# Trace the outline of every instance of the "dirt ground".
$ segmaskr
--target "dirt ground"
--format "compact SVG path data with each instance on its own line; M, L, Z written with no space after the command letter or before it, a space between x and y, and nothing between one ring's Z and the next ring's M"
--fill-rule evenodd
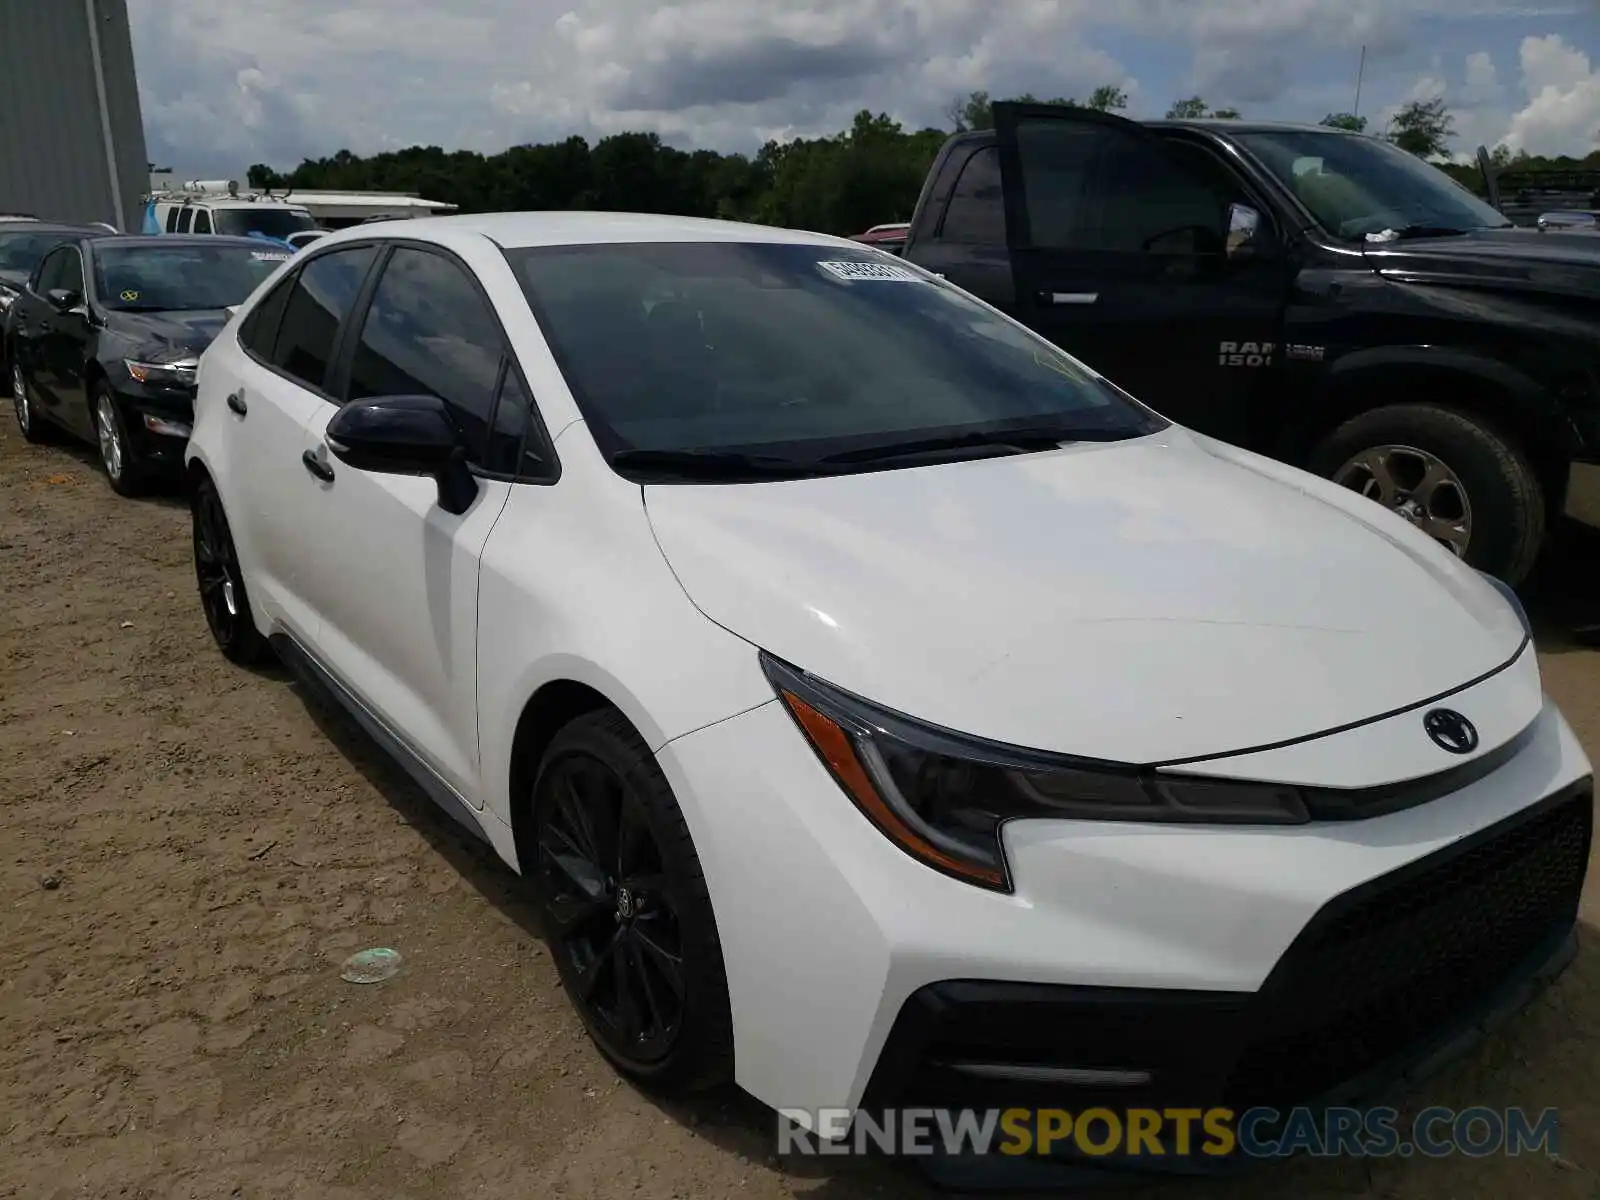
M462 839L347 723L317 707L282 675L234 669L212 648L193 589L187 511L176 498L129 502L113 496L85 448L26 446L7 415L0 430L0 1196L45 1200L87 1197L307 1198L806 1197L837 1200L926 1196L918 1180L885 1164L774 1158L773 1118L737 1092L667 1108L618 1080L580 1033L512 875ZM1306 1163L1267 1169L1243 1183L1135 1189L1148 1196L1600 1197L1600 953L1591 947L1514 1028L1416 1095L1416 1104L1556 1106L1564 1121L1559 1157ZM1555 633L1542 642L1547 683L1592 751L1600 751L1600 655L1569 647ZM1535 589L1536 614L1555 621L1600 614L1593 544L1575 542ZM341 981L338 964L354 949L397 947L406 961L396 979L365 988ZM1585 924L1600 920L1600 873L1591 873Z

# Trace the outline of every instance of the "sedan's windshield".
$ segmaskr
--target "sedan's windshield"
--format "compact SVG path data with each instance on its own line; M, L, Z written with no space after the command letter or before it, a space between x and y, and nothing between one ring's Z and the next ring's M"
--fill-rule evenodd
M60 230L46 231L0 232L0 271L21 273L30 275L46 253L69 236Z
M228 208L213 210L215 233L238 236L246 236L253 233L279 239L285 238L291 233L315 228L315 223L306 211L283 207L262 205L258 207Z
M1346 239L1441 234L1509 225L1504 216L1437 168L1379 138L1342 133L1289 130L1247 132L1234 134L1305 206L1328 232Z
M714 242L582 245L508 251L600 449L624 473L739 478L805 465L827 471L914 464L920 455L967 457L1075 440L1116 440L1154 432L1166 423L1050 345L937 280L867 249L797 244Z
M100 247L95 256L95 285L103 306L118 311L220 310L243 302L267 276L292 255L289 250L262 243L259 248L236 244L174 244L154 237L147 246Z

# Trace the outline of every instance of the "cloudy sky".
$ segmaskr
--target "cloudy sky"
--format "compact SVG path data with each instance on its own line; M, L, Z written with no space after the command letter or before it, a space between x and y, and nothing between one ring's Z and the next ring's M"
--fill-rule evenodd
M1198 93L1214 106L1234 105L1250 116L1308 120L1351 107L1361 45L1369 47L1360 111L1381 123L1406 98L1445 95L1455 110L1459 150L1502 141L1538 153L1584 154L1600 146L1600 0L683 0L142 0L129 0L151 158L186 175L236 175L258 160L283 168L345 147L361 154L420 143L493 152L516 143L648 128L676 145L750 151L768 138L835 132L861 107L890 113L910 125L940 124L952 97L972 91L1080 96L1107 82L1128 90L1132 115L1161 115L1174 98Z

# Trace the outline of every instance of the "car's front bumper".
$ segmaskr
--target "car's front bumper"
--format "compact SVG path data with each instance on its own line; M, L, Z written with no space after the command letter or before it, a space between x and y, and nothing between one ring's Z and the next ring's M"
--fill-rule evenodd
M1487 776L1433 802L1364 820L1275 829L1033 821L1008 825L1005 838L1017 889L1012 896L986 892L924 868L891 845L851 805L775 702L671 742L659 753L699 846L718 920L732 1002L738 1083L768 1105L797 1115L861 1105L983 1097L983 1081L948 1064L1048 1065L1149 1073L1141 1094L1114 1088L1119 1105L1154 1096L1183 1105L1219 1104L1247 1095L1306 1101L1412 1053L1468 1014L1572 928L1589 847L1589 761L1562 716L1546 703L1515 756ZM991 1093L1026 1105L1028 1089L1013 1079ZM1473 712L1473 688L1451 700ZM1385 735L1368 726L1360 735L1367 746Z
M130 387L116 393L131 451L142 468L154 475L176 476L182 473L185 447L192 430L193 414L193 396L176 389L142 389Z

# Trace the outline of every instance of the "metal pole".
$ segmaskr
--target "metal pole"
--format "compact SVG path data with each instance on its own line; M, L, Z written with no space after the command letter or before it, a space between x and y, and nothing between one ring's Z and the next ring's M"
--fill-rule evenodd
M1363 44L1361 51L1352 116L1359 116L1359 109L1364 71L1366 48Z
M98 14L95 0L84 0L85 17L88 24L89 39L106 162L110 177L114 213L119 232L127 232L127 226L119 167L117 161L98 25Z

